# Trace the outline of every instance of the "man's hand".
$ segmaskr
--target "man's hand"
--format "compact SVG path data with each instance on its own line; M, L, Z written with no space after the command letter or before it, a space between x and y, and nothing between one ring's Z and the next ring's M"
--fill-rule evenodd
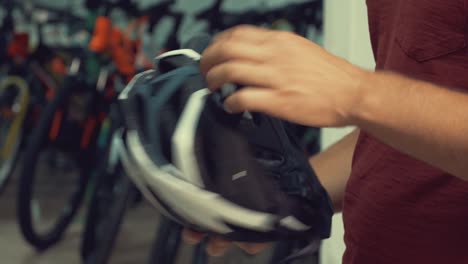
M295 34L268 30L250 26L240 26L219 34L204 53L202 57L201 66L202 73L206 76L209 87L213 91L219 89L223 84L230 83L240 84L244 88L227 98L226 105L232 112L240 112L245 110L261 112L297 123L314 126L344 126L351 123L353 106L358 103L360 96L360 83L366 76L366 72L327 52L312 42ZM225 240L219 237L210 237L206 250L209 255L221 256L233 243L249 254L256 254L264 250L270 244L239 243ZM190 244L197 244L203 240L204 234L185 229L183 233L184 241Z
M221 33L206 50L202 56L201 65L202 73L206 76L210 90L218 90L223 84L230 83L239 84L244 88L229 97L225 102L228 109L234 112L240 112L245 110L261 112L297 123L312 126L343 126L352 124L354 106L358 104L361 97L361 85L368 73L329 53L322 48L310 41L292 33L274 31L250 26L239 26L228 31Z
M220 237L210 237L206 249L207 253L212 256L219 256L223 255L226 251L233 243L246 252L253 255L259 253L265 249L270 245L268 244L246 243L238 243L229 241L224 239ZM185 242L192 245L197 244L201 242L205 236L203 233L196 232L188 229L184 229L183 234L183 238Z

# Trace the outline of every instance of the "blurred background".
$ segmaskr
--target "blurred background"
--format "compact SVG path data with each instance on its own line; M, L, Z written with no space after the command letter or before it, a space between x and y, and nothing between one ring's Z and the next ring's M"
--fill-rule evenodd
M103 264L108 263L275 263L304 246L304 241L277 243L258 256L251 256L233 248L224 257L209 258L204 252L204 245L190 246L180 241L181 227L160 217L159 213L149 206L134 187L122 169L112 147L112 135L117 130L120 120L114 106L116 96L135 73L152 67L152 58L159 53L176 48L199 32L215 33L238 24L253 24L279 30L294 31L325 47L329 51L363 68L373 69L374 61L369 39L365 0L348 1L336 0L132 0L0 0L0 264L69 263ZM338 213L333 220L332 238L324 240L318 253L290 263L339 264L344 250L342 218ZM303 128L297 130L305 149L312 155L334 143L353 129L353 127L335 129Z

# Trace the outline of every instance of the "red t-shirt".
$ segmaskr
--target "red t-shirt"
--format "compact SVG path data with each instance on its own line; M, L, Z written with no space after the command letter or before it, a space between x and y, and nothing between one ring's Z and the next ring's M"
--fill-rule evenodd
M402 153L380 142L369 134L361 133L357 145L353 159L353 167L344 198L343 218L346 232L344 237L347 248L343 258L344 264L431 264L445 264L468 263L468 183ZM371 39L378 70L389 70L438 84L468 90L468 51L467 47L468 24L468 0L367 0ZM388 89L393 89L389 83Z

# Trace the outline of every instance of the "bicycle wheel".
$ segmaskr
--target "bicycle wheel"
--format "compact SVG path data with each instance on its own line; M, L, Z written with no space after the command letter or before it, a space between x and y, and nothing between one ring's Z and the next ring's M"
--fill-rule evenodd
M118 158L117 145L113 144L113 134L106 141L104 149L104 156L96 174L96 186L93 191L90 201L81 247L81 255L84 262L88 264L103 264L108 262L123 219L127 208L135 199L138 193L131 181L124 173ZM116 131L117 127L113 127L112 131Z
M85 231L82 244L82 256L85 264L103 264L108 263L110 257L113 249L126 211L129 206L135 199L137 192L130 179L121 173L117 175L109 175L115 179L107 177L102 177L102 180L95 190L91 200L87 218ZM113 184L105 180L114 180Z
M19 183L17 195L17 214L21 232L25 239L38 250L45 250L59 241L77 212L83 199L87 183L91 157L86 153L74 153L63 149L58 145L51 144L50 133L55 114L65 107L74 89L79 83L72 83L70 79L45 108L40 117L38 124L32 133L27 144L19 177ZM34 192L38 190L37 186L44 175L51 178L47 183L47 187L53 183L50 189L46 190L44 197L50 197L51 192L55 194L53 198L46 201L53 204L47 206L49 212L42 210ZM66 139L66 142L80 141L71 136ZM43 170L39 165L49 165L49 170ZM67 196L63 200L59 195ZM74 131L77 129L68 129Z
M19 156L20 148L23 138L23 125L28 111L30 98L29 90L26 82L21 78L13 76L10 76L3 79L0 83L0 194L4 190L12 174Z
M157 231L156 237L151 247L151 251L149 259L148 264L161 264L159 263L170 264L175 263L181 240L182 226L176 223L161 215L161 219L159 227Z

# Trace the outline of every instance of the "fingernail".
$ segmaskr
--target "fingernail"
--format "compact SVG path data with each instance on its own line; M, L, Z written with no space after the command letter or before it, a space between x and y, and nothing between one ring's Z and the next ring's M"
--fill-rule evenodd
M240 243L236 243L236 245L242 249L242 250L248 254L253 255L259 254L269 246L269 244L252 244Z
M208 244L206 248L208 255L213 256L215 257L224 255L224 254L226 250L229 246L229 242L223 239L217 238L212 238Z
M184 236L183 240L188 244L193 245L197 244L198 242L199 244L199 240L195 238L186 236Z
M193 244L191 245L197 244L202 240L203 236L203 234L197 233L193 231L186 229L185 228L182 234L182 237L185 243L186 242L188 244Z

